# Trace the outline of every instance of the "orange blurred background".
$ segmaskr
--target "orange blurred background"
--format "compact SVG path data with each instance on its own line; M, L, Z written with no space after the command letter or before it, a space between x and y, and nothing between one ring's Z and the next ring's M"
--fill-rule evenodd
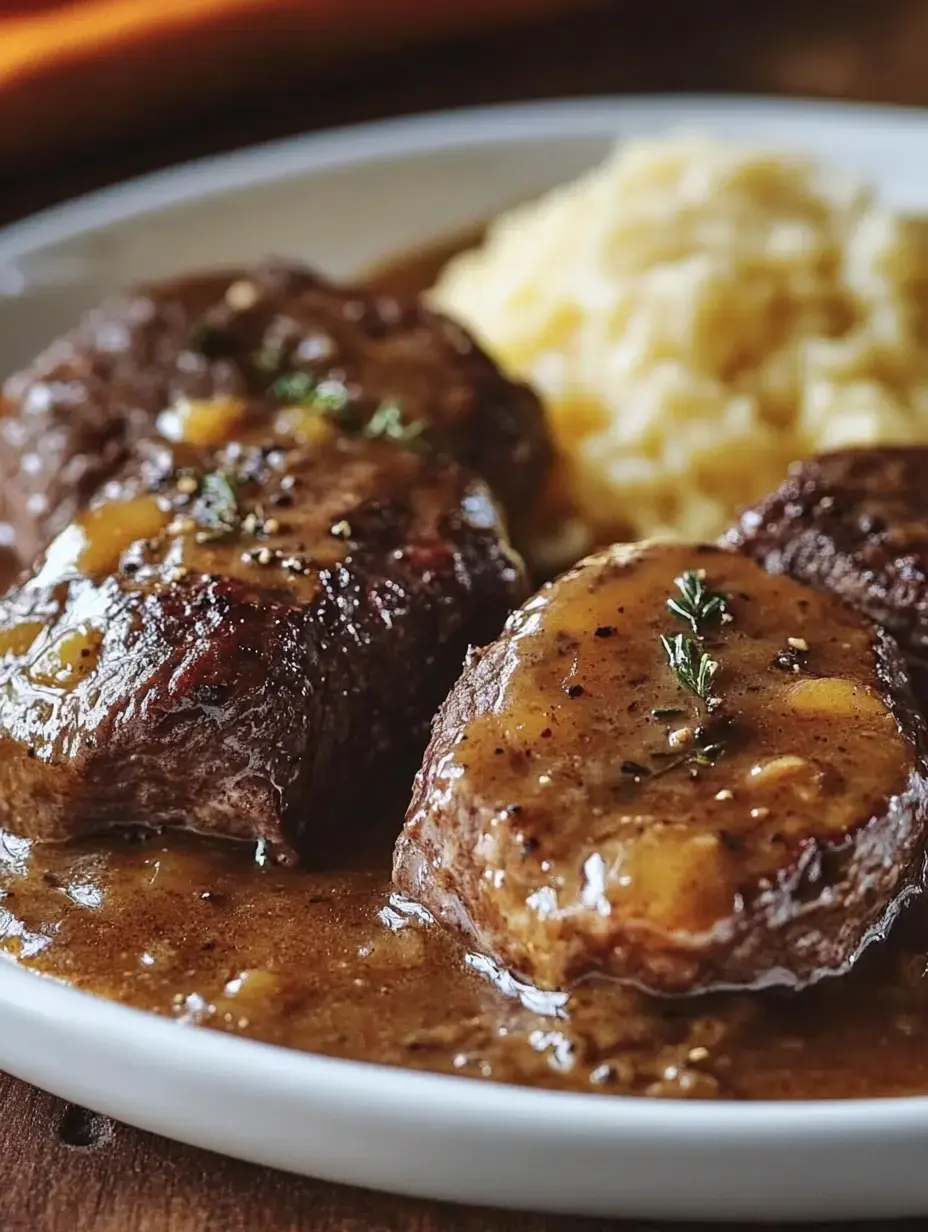
M292 134L398 114L521 99L650 91L723 91L839 97L927 105L928 0L651 0L0 0L0 225L54 202L173 163Z
M155 115L160 122L261 92L262 88L306 76L321 80L338 74L350 62L409 45L590 8L598 0L69 0L22 0L17 4L0 4L0 156L3 172L102 142L146 126Z

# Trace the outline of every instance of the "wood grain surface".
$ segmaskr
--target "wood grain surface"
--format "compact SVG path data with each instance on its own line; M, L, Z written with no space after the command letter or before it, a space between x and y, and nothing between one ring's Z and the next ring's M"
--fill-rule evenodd
M120 146L87 150L70 162L48 163L32 178L0 176L0 219L10 219L88 189L184 159L280 135L392 114L492 101L571 94L668 90L704 90L817 95L924 105L928 102L928 4L923 0L656 0L624 0L605 15L578 17L525 32L497 34L380 62L322 83L285 75L272 91L241 99L237 109L194 113L183 127L159 127L156 116L134 140ZM76 1109L10 1078L0 1077L0 1232L333 1232L598 1232L645 1227L456 1208L382 1196L304 1180L186 1148ZM871 1228L923 1227L921 1220Z
M0 1188L0 1230L69 1232L357 1232L665 1232L655 1224L562 1218L460 1207L392 1197L317 1182L242 1163L183 1146L119 1125L7 1078L0 1080L0 1149L4 1183ZM925 1227L921 1220L866 1225L873 1232L896 1232ZM708 1232L708 1225L686 1225L694 1232Z

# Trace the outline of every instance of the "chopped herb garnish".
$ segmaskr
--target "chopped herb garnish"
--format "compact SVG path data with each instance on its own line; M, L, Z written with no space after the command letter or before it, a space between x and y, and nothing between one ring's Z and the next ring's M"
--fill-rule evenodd
M670 751L657 750L652 753L653 757L663 763L658 767L647 772L650 778L657 779L681 767L687 766L696 771L701 767L713 766L726 752L724 744L718 741L707 743L698 738L696 745L684 753L676 754Z
M685 688L693 693L710 708L712 699L710 691L712 681L718 669L718 663L707 655L693 639L682 634L678 634L671 638L665 635L660 636L661 644L667 657L670 668L680 686Z
M271 385L271 393L285 403L300 405L313 400L317 383L313 377L307 373L291 372L279 376Z
M428 443L425 438L426 422L421 420L407 422L399 404L394 401L385 401L376 409L368 422L364 425L352 414L348 404L348 393L343 383L332 379L317 381L311 374L303 372L289 372L281 375L273 382L270 392L283 403L307 408L334 419L343 430L371 439L383 439L395 442L406 449L418 452L428 449Z
M703 625L722 618L726 612L726 596L707 587L705 583L705 573L701 570L688 570L674 580L681 597L674 596L667 600L667 606L674 615L690 624L694 634L698 636Z
M401 408L396 402L389 401L383 403L374 413L362 431L364 436L373 439L381 438L391 440L405 448L417 451L427 446L423 436L426 426L425 421L419 420L407 423L404 418Z
M325 413L333 416L342 414L346 411L348 404L348 393L344 383L334 379L326 379L316 386L312 404L319 408Z
M239 524L237 497L232 479L229 475L220 471L205 474L200 485L200 499L206 527L198 533L197 537L200 543L223 538L235 532Z
M720 698L712 693L712 685L720 664L708 654L698 640L702 624L709 620L723 620L726 616L726 596L706 588L704 571L687 570L674 580L681 597L674 596L666 602L672 614L689 622L694 634L660 635L660 642L677 685L694 694L711 715L721 703ZM695 777L700 766L712 766L726 751L725 744L718 738L720 731L729 726L730 720L716 718L694 730L685 728L669 733L667 740L678 748L682 742L679 738L685 734L689 748L679 756L659 750L652 754L655 758L672 757L653 774L662 775L680 766L688 766ZM651 710L651 717L661 719L684 713L678 706L661 706Z
M336 415L344 411L348 400L347 390L342 382L330 379L319 381L311 374L303 372L291 372L280 375L272 384L271 391L276 397L286 404L306 407L322 414Z

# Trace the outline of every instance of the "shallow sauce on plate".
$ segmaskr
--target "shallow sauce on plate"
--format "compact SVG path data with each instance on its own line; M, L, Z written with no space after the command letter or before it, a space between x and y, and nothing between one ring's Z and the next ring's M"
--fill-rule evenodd
M928 905L911 908L886 942L871 948L849 977L825 981L805 993L721 994L695 999L659 1000L607 983L588 983L567 994L543 994L518 984L426 920L413 904L391 897L390 856L409 786L400 784L394 804L373 817L367 848L321 852L316 870L289 870L255 865L251 848L182 836L100 840L63 846L42 846L0 835L0 944L8 957L40 973L174 1019L320 1053L518 1083L602 1092L680 1097L789 1098L852 1097L928 1093ZM473 236L419 252L374 272L375 284L408 293L430 285L444 260Z

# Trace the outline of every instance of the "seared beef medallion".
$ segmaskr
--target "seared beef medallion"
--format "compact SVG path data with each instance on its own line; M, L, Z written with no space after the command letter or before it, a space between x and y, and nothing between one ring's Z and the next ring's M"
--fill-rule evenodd
M904 900L921 889L928 820L925 723L914 706L908 674L894 640L835 598L762 571L752 560L718 547L646 544L614 547L589 558L527 602L492 646L474 654L438 715L395 858L395 882L439 918L469 934L475 946L542 987L556 988L598 971L658 993L688 993L724 986L802 985L847 969L866 945L884 932Z
M928 654L928 448L910 446L843 450L794 464L781 488L744 513L725 541L757 559L769 572L782 573L835 594L891 630L904 647L920 655Z
M204 309L201 283L124 302L40 362L34 379L11 382L19 407L5 425L8 474L20 449L20 483L6 494L20 533L38 542L70 516L28 575L0 604L0 824L30 838L57 839L124 826L178 826L265 842L283 859L311 850L317 830L348 821L385 777L412 771L427 738L428 721L458 672L468 644L490 640L526 592L524 569L509 545L495 495L516 506L535 492L551 452L537 400L523 387L512 385L454 324L415 308L330 287L306 272L272 266L222 285L221 300ZM40 489L52 494L42 510L32 498ZM58 466L73 472L50 485Z
M346 391L351 408L366 419L385 403L397 402L410 423L428 422L435 443L485 478L508 511L517 513L534 499L547 470L552 450L536 397L525 387L508 381L462 328L443 316L385 294L334 286L308 269L290 263L268 262L252 269L160 283L115 298L89 313L73 333L49 347L29 368L6 381L0 399L0 513L15 526L19 553L27 564L122 467L164 409L187 400L261 398L273 380L286 372L310 375L318 385L332 379Z

